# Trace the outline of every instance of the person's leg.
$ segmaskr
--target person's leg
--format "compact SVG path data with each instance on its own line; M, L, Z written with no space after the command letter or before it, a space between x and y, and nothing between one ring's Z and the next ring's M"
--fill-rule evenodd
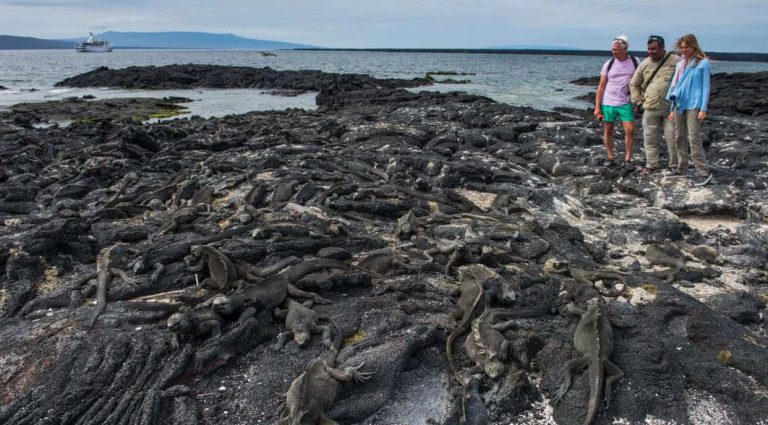
M690 146L691 154L691 159L699 176L707 176L710 172L707 164L704 150L701 139L700 122L698 119L698 115L699 109L686 111L685 118L687 125L688 142Z
M614 160L614 144L613 135L615 127L613 122L605 122L604 127L604 144L606 149L606 153L609 160Z
M676 168L678 161L678 155L675 136L675 123L667 119L669 112L666 110L656 110L660 120L663 124L664 139L667 145L669 159L668 164L668 168Z
M617 117L617 113L614 107L603 105L602 110L604 117L604 136L603 134L604 145L606 149L606 154L609 161L613 161L615 156L613 135L615 127L614 123Z
M688 147L688 136L687 121L685 117L685 112L683 115L677 114L675 116L675 142L678 160L677 165L677 173L682 174L688 173L687 172L689 158Z
M623 121L622 123L625 133L625 161L630 162L632 156L632 152L635 136L635 126L634 121Z
M659 116L656 110L645 110L642 119L644 143L644 148L646 159L645 167L651 169L656 169L659 165L659 155L661 126L662 124Z

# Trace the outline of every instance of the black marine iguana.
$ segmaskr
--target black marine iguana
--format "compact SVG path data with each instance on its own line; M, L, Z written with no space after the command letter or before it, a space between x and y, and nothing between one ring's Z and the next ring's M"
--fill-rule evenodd
M287 309L276 314L277 317L284 317L287 330L279 334L277 343L275 349L280 350L290 337L300 347L304 347L310 340L313 333L322 333L322 345L327 348L331 348L332 344L330 326L318 324L319 315L310 308L312 301L302 304L287 298Z
M292 284L305 275L317 271L335 267L342 263L332 260L312 260L292 266L286 271L263 280L256 285L248 287L240 292L229 295L219 295L204 304L210 303L215 311L223 315L228 316L240 311L240 322L254 315L257 311L276 307L283 303L288 296L311 299L315 302L329 304L333 302L314 293L301 290Z
M196 205L198 206L182 207L177 209L168 215L160 229L149 238L151 242L156 237L171 232L176 231L179 227L191 224L200 216L204 216L209 214L207 210L209 207L206 205Z
M590 269L579 267L568 263L565 269L554 269L555 272L569 275L575 280L593 287L596 281L602 279L611 279L619 281L626 286L626 275L622 273L610 270ZM602 291L598 288L594 288L603 295L613 297L619 296L625 288L620 291L614 292L606 291Z
M237 277L237 272L232 262L224 253L213 247L202 245L194 245L190 247L188 260L200 259L197 264L188 268L194 272L202 271L203 265L207 266L210 276L202 281L202 286L222 291L227 291L233 288Z
M178 349L181 338L188 336L201 336L210 334L212 339L221 335L221 325L223 321L220 315L209 309L199 309L174 313L167 319L167 327L173 334L173 338L171 344L173 350Z
M118 243L109 247L103 248L99 253L97 257L96 269L97 277L97 304L89 319L88 328L91 328L106 305L107 286L110 282L113 276L119 276L126 284L134 285L136 282L134 278L130 277L122 270L115 267L118 263L122 262L127 253L134 253L135 251L126 244Z
M455 379L463 385L465 384L459 376L453 361L452 348L455 339L469 331L470 325L475 318L479 316L490 303L491 296L498 296L497 292L492 290L486 291L483 284L488 280L493 277L495 273L486 267L481 265L473 265L461 270L460 275L461 286L460 291L460 297L458 303L458 310L454 313L454 317L459 321L456 326L450 334L446 342L446 352L451 373Z
M492 313L490 309L486 309L481 315L472 322L471 331L465 342L465 347L469 359L473 362L492 379L501 376L504 372L509 349L509 343L499 331L493 325L492 320Z
M308 424L339 425L328 417L324 414L330 409L336 396L338 382L348 382L353 381L361 383L369 379L373 372L359 372L363 364L356 367L348 367L342 370L335 367L336 358L342 342L342 333L340 328L332 322L333 334L333 340L331 348L324 354L310 362L305 371L292 382L286 394L286 401L281 406L281 416L275 425L303 425Z
M586 312L577 308L571 303L566 308L570 314L580 315L580 319L574 334L574 347L582 356L569 360L564 366L564 381L557 391L554 398L555 403L561 401L571 385L574 370L587 367L590 393L584 425L591 425L596 416L604 385L606 409L609 405L610 393L612 384L623 377L624 373L613 363L609 359L614 347L613 330L610 322L606 315L602 300L598 298L589 302ZM607 380L604 375L608 375Z

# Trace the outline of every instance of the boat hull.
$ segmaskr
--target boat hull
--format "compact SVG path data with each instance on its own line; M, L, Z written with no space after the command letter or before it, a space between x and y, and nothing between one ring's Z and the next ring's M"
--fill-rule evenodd
M87 46L79 45L74 49L78 52L87 52L94 53L107 52L111 52L113 47L109 46Z

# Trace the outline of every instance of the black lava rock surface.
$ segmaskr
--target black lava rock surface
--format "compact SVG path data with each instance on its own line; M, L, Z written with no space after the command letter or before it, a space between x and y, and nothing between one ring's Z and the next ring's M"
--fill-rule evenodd
M68 80L71 85L132 85L141 88L258 86L318 90L318 110L266 112L207 119L197 117L143 125L106 117L44 129L5 124L0 141L0 424L232 424L277 422L287 389L314 359L327 353L318 334L302 347L290 341L279 351L274 345L286 325L281 313L256 302L253 315L222 317L220 336L188 335L175 348L166 322L173 313L206 309L219 290L201 286L212 270L192 269L192 245L212 246L237 265L239 286L220 290L232 296L258 287L276 263L288 267L283 278L334 303L311 306L324 323L335 323L342 339L336 366L373 373L365 383L341 383L328 416L343 424L451 423L450 413L463 392L448 370L445 339L455 326L456 290L480 269L487 289L498 292L486 305L508 322L502 332L510 347L503 372L495 378L477 372L472 423L582 424L589 398L588 373L578 373L561 403L552 402L566 362L579 356L572 341L578 319L565 315L568 303L584 309L589 300L601 299L614 329L613 361L625 375L612 386L610 405L599 412L595 423L692 423L753 424L768 420L768 339L764 315L768 296L768 190L766 121L715 115L705 127L708 154L717 183L696 188L687 177L639 174L638 170L603 166L599 124L568 112L548 112L502 104L465 93L408 92L397 86L413 84L357 76L205 66L97 70ZM133 283L115 275L107 286L106 307L91 329L86 325L95 307L97 253L116 243L127 244L126 258L115 264ZM587 282L573 279L566 266L621 273L622 279L603 277ZM462 377L473 371L462 334L453 346L454 360Z

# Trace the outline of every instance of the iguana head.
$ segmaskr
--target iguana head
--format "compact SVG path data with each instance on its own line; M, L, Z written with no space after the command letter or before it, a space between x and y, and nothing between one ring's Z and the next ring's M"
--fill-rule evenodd
M180 313L175 313L169 317L167 321L167 325L168 329L175 333L184 333L191 328L191 322L189 317L187 313L179 312Z
M222 295L217 295L212 301L212 306L214 311L220 314L229 315L234 312L234 306L231 299L229 297Z
M294 332L294 336L293 340L299 347L303 347L307 345L311 338L311 333L306 331L302 331L298 332Z
M118 243L111 247L109 251L109 259L110 265L116 265L122 263L126 257L130 254L135 254L139 252L132 248L128 244Z
M487 361L484 365L484 369L486 373L491 379L495 379L503 374L505 370L505 366L499 359L493 358Z

